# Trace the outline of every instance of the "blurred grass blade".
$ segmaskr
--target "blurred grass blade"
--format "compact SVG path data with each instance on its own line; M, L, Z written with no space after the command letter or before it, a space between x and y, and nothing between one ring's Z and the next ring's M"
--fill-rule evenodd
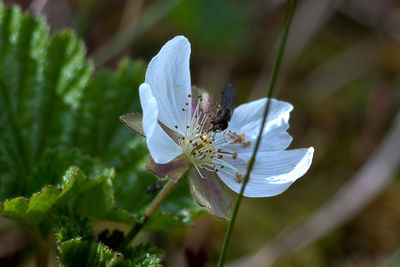
M261 137L267 120L272 97L281 63L291 23L294 7L294 0L287 0L286 5L285 12L280 32L278 49L276 59L275 57L274 65L271 78L268 87L267 95L268 99L266 102L264 110L260 128L253 151L250 159L247 164L246 173L244 177L242 186L238 197L235 203L232 213L231 220L226 231L225 237L218 263L218 267L224 266L225 256L230 240L231 235L235 221L237 217L238 212L245 188L250 178L250 174L253 168L257 152L261 141Z
M141 36L150 29L161 20L173 11L183 0L173 0L167 1L163 0L159 0L150 7L139 17L137 22L131 25L117 33L110 41L99 48L93 55L94 61L96 66L102 65L122 51L128 47Z

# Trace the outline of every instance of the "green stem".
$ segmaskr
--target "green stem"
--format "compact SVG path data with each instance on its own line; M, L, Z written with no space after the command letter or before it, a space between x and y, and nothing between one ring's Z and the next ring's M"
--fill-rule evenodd
M246 173L243 180L243 184L241 188L240 193L235 203L230 222L227 229L224 241L217 266L222 267L224 264L225 257L227 249L231 236L232 231L238 212L245 188L249 180L250 174L254 164L255 160L255 156L258 150L260 144L261 138L267 118L270 106L272 94L275 87L277 77L280 66L282 59L287 37L290 27L292 15L294 7L294 0L288 0L286 5L286 9L283 21L281 30L277 57L276 57L272 74L268 89L268 99L266 102L260 129L255 145L252 155L248 163Z
M121 244L119 248L121 250L122 250L127 247L136 235L143 227L148 220L154 213L161 204L169 195L177 185L178 183L181 179L177 181L172 179L170 179L157 195L156 197L149 205L146 209L144 213L143 221L134 225L127 235L124 240Z

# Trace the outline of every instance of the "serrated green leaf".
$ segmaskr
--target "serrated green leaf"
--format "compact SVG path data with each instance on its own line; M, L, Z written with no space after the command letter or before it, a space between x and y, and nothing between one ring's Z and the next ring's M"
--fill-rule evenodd
M73 210L65 207L57 207L53 212L51 216L52 226L57 242L60 243L76 238L75 239L79 238L80 240L89 241L94 241L93 230L88 218L80 215Z
M28 200L23 197L19 197L17 198L8 200L3 203L0 204L1 206L1 215L8 218L16 220L24 220L24 217L28 208Z
M59 244L58 248L59 254L59 259L61 264L66 267L73 266L71 267L80 266L84 267L87 266L107 266L111 267L118 266L134 266L130 262L123 259L122 254L114 252L106 246L100 243L90 242L84 241L77 239L73 239Z
M93 196L80 196L75 202L83 201L90 204L93 210L79 207L79 211L109 219L116 220L131 224L133 216L139 217L147 204L153 199L154 195L146 194L147 188L159 180L145 169L147 150L143 139L132 134L118 119L120 115L140 111L138 92L139 84L144 81L145 67L143 63L124 60L119 66L117 71L100 71L92 78L93 67L90 61L85 59L86 48L71 31L62 31L49 37L49 29L42 18L28 14L22 14L18 8L8 7L0 2L0 193L0 200L19 196L30 197L48 184L64 186L56 202L58 205L63 201L70 203L76 194L78 187L83 188L84 177L67 175L64 179L76 179L73 183L62 179L64 173L69 166L74 165L79 166L91 179L97 165L90 158L78 160L67 152L65 156L52 154L48 151L48 147L59 148L71 147L97 158L116 169L118 176L114 181L114 192L117 206L130 212L114 208L113 197L109 197L112 189L106 177L99 179L85 191L93 190ZM176 199L167 200L177 206L173 211L167 210L166 220L178 218L178 226L184 221L190 221L191 216L181 215L192 213L191 208L179 200L179 193L175 193ZM39 200L46 197L51 207L53 188L36 196ZM43 205L29 212L30 217L47 208ZM96 205L96 198L103 198ZM18 211L15 216L21 216Z
M28 210L27 208L26 214L24 219L32 224L37 223L41 220L43 216L47 215L46 212L51 209L51 208L57 200L58 196L59 196L60 192L59 188L52 186L46 186L46 188L40 192L33 194L29 201Z
M26 226L39 231L45 236L49 231L50 224L49 221L53 211L57 211L59 207L67 207L84 217L89 216L101 219L111 220L125 223L132 225L135 221L134 217L125 211L120 210L115 207L113 196L112 180L115 178L115 171L112 169L105 168L75 151L57 150L48 150L48 153L43 158L44 162L40 163L35 175L43 175L55 183L52 185L45 185L40 192L33 194L30 198L20 197L6 201L0 204L0 215L14 220ZM85 169L90 175L86 176L83 170L77 167L71 167L66 169L67 162L71 163L82 163Z
M28 187L32 178L32 174L48 146L57 147L71 144L73 124L71 124L77 104L90 78L92 70L91 64L84 59L85 48L70 31L64 31L49 37L49 29L42 18L30 15L21 15L20 9L7 7L0 2L0 167L0 173L2 177L0 184L0 199L30 194Z
M163 266L161 265L162 257L163 259L165 253L163 251L148 243L146 244L141 244L133 248L128 251L126 251L124 255L128 258L134 263L135 263L135 266L148 267L152 267Z
M144 79L145 66L141 63L133 63L125 59L120 65L117 72L101 71L92 79L93 68L91 62L85 59L86 49L71 31L63 31L50 36L48 27L42 18L28 14L22 14L18 8L8 7L0 2L0 176L0 200L17 196L28 196L40 189L47 182L44 177L31 177L34 171L48 147L77 147L84 153L100 157L106 162L121 161L120 157L121 151L126 150L126 143L131 140L131 134L125 130L118 118L121 114L139 110L138 86ZM136 162L135 157L126 161ZM140 159L146 155L137 154Z
M162 266L161 263L164 253L150 245L141 245L130 251L126 256L118 252L115 252L105 245L101 243L90 242L77 239L73 239L68 241L63 242L58 245L59 257L60 263L64 266L83 266L81 267L90 266L101 266L114 267L118 266L143 267L153 267Z

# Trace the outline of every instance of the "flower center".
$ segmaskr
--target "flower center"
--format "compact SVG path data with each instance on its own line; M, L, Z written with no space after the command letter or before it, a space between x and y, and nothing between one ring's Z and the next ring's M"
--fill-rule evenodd
M249 141L245 142L244 139L245 135L241 134L239 135L228 130L218 133L211 131L211 125L212 115L202 110L201 106L203 99L199 97L194 111L192 113L188 108L188 102L185 103L186 106L181 109L185 112L186 124L186 128L184 131L184 135L179 137L178 142L181 147L184 154L187 158L195 167L202 177L201 169L216 172L222 169L233 171L236 176L237 181L241 182L242 175L237 172L235 167L223 160L226 157L231 157L235 160L238 156L237 153L228 149L228 145L233 144L242 144L243 147L251 145ZM189 101L190 101L191 95L188 95ZM216 135L221 135L218 139ZM176 124L175 129L179 128Z

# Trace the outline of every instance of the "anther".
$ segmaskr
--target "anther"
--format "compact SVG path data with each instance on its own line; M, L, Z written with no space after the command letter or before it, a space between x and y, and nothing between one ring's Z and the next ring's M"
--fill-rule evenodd
M182 107L182 111L185 111L184 107L183 109Z
M235 173L236 179L236 180L239 184L240 182L241 184L242 180L243 175L237 172Z
M177 129L178 129L178 125L173 126Z
M237 154L235 151L232 155L232 157L235 161L237 158Z
M188 94L189 99L191 96L191 94Z
M189 104L190 103L186 102L185 105L188 106Z

